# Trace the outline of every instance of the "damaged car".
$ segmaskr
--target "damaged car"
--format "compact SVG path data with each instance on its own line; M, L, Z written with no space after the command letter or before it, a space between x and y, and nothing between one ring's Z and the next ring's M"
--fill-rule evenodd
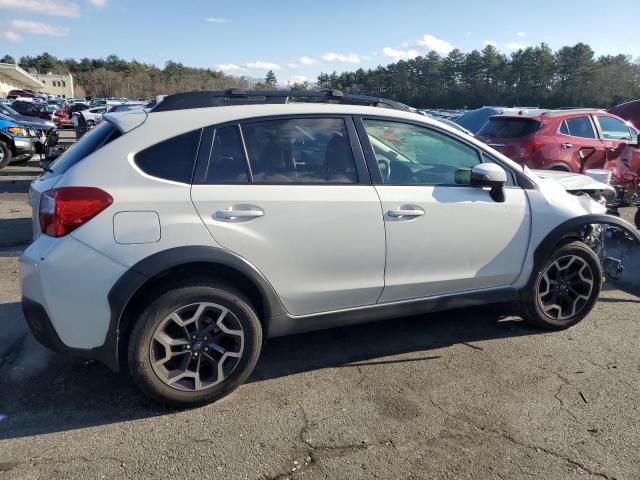
M181 93L164 97L151 109L104 115L103 121L63 154L30 187L35 239L20 257L22 309L35 338L54 351L96 359L115 370L125 369L142 392L159 402L184 408L216 401L241 385L251 374L266 340L274 337L401 316L497 303L535 327L556 331L574 326L590 313L599 296L603 275L601 261L591 245L595 226L617 228L640 244L640 233L625 221L605 213L610 187L578 177L544 178L476 139L438 121L412 112L394 100L331 92L230 90Z

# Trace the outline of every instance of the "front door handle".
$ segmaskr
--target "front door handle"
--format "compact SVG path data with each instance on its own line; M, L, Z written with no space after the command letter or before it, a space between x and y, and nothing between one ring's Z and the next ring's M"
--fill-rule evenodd
M418 208L408 209L399 208L397 209L392 209L387 212L390 217L410 217L421 216L425 214L424 210Z
M574 145L570 143L562 143L561 146L563 149L568 149L573 148Z
M264 216L264 211L258 209L246 210L238 210L232 208L221 210L216 212L216 217L224 219L234 219L238 218L243 219L247 219L256 218Z

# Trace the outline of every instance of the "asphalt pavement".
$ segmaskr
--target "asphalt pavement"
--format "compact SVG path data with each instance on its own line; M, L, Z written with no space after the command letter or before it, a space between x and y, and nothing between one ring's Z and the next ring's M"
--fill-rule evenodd
M594 311L582 323L566 331L552 333L531 329L516 317L500 318L484 310L464 310L387 321L271 340L266 345L257 368L246 385L216 404L188 411L169 410L145 400L124 374L114 374L98 363L60 357L38 345L28 332L20 310L17 259L24 242L6 240L30 222L24 189L37 169L34 165L0 170L0 302L0 480L29 479L401 479L571 479L575 478L640 479L640 297L634 295L640 265L631 250L618 246L632 265L621 283L627 293L609 281Z

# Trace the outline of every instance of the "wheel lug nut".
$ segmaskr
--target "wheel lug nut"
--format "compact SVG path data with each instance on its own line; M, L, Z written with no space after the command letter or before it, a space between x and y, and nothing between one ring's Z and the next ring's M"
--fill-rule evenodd
M209 347L205 347L204 350L206 352L208 352L209 349L207 348Z
M194 356L198 357L196 356L198 356L198 352L194 352Z

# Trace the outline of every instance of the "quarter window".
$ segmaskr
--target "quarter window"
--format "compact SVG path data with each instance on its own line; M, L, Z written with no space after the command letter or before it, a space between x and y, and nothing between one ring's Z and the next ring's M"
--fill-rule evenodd
M566 124L568 128L568 134L575 137L596 139L596 138L591 121L588 117L584 116L578 117L570 118L566 120ZM561 131L560 133L565 133Z
M423 127L390 121L364 120L365 128L370 142L373 148L383 183L405 185L418 184L441 185L468 185L471 168L481 162L479 155L475 149L448 136Z
M244 124L242 128L254 182L259 183L316 183L349 184L357 182L356 168L344 119L338 118L296 118L283 120L275 120Z
M603 116L597 116L600 125L604 139L622 141L631 141L631 136L628 126L623 122L615 118Z
M205 178L205 184L216 184L247 183L249 180L243 149L241 138L238 126L234 125L215 129L214 133L212 150Z
M185 183L190 183L192 178L194 165L198 150L201 133L199 129L172 138L147 148L136 154L134 160L137 166L144 172L149 175L167 180Z

